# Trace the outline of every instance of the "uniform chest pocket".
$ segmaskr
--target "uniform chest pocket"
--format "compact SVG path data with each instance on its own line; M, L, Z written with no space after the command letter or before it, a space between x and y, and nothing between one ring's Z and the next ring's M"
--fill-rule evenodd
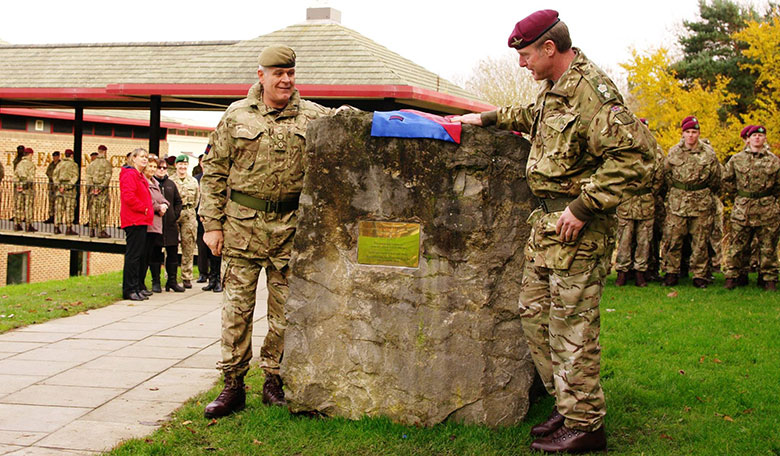
M580 156L580 149L577 142L576 135L576 122L579 116L572 113L564 112L562 113L552 113L546 116L542 121L542 138L544 145L545 154L556 160L566 163L572 163Z
M232 158L233 163L239 167L245 169L251 169L255 161L262 138L262 130L244 125L237 125L230 129L230 134L233 140L233 144L234 154Z

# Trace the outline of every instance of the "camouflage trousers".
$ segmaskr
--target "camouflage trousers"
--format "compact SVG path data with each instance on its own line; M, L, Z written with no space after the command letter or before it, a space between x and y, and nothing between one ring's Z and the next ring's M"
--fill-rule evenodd
M645 272L648 268L653 231L653 219L640 220L626 219L618 217L618 225L617 238L618 240L616 266L616 271L626 272L633 269L633 270Z
M30 189L19 191L17 189L15 196L15 223L20 223L25 222L32 223L34 208L34 191Z
M527 261L525 266L520 299L520 307L524 334L536 367L547 391L556 398L556 408L565 418L565 426L587 432L600 428L606 411L604 394L600 384L600 364L601 348L599 344L600 324L600 314L599 305L606 277L609 254L596 259L587 260L575 260L570 269L575 272L536 267L532 261Z
M74 219L76 200L76 195L75 191L65 191L65 193L57 192L55 203L55 224L62 224L71 225Z
M252 343L253 317L256 300L256 290L261 270L265 268L268 294L267 309L268 332L261 349L261 367L267 373L278 374L284 346L284 333L287 325L284 313L284 305L289 294L288 281L289 269L286 265L282 270L277 270L269 260L239 258L223 255L222 269L223 295L222 322L222 361L218 363L218 367L226 377L242 377L247 373L252 356Z
M180 235L182 255L181 264L181 270L182 280L190 282L193 278L193 264L194 254L196 247L197 221L194 208L183 209L177 222Z
M666 250L664 257L664 271L668 273L679 274L681 270L683 240L687 234L691 234L691 247L692 251L689 268L694 278L706 279L708 275L710 266L709 239L712 235L713 225L713 214L705 214L694 217L683 217L675 215L670 212L667 214L664 232L664 242Z
M653 233L648 262L648 270L656 274L661 267L660 260L663 254L662 239L666 212L664 202L662 198L656 198L655 211L653 222Z
M726 278L736 278L745 271L746 263L750 258L750 251L753 238L758 240L759 255L759 277L766 281L778 281L778 261L777 246L780 229L776 224L759 226L746 226L732 222L728 246L726 250L724 262L725 269L724 274Z
M107 189L103 188L98 194L94 194L90 191L87 201L89 216L90 229L95 230L97 235L106 228L106 221L110 203Z
M50 182L49 184L48 201L48 209L49 207L48 217L53 218L55 217L56 194L58 193L54 184Z

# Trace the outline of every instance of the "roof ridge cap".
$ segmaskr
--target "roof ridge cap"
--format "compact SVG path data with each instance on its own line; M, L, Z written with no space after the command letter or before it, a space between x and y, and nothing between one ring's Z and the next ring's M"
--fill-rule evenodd
M0 46L7 48L68 48L91 47L174 47L179 46L234 45L242 40L220 40L218 41L182 41L160 42L122 42L100 43L74 43L52 44L14 44L6 43L0 44Z

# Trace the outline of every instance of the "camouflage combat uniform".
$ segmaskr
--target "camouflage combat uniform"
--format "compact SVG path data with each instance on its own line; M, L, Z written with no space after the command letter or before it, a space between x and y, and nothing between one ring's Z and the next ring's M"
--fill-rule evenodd
M182 203L182 209L177 222L180 238L182 254L181 267L182 280L186 282L193 280L193 262L196 245L197 222L195 209L200 201L200 191L198 182L192 177L186 174L184 178L179 178L178 174L174 174L170 179L175 183L181 197Z
M53 178L54 171L59 163L59 161L56 162L53 160L48 164L45 172L49 182L48 200L49 206L49 210L48 217L53 219L55 215L55 202L57 193Z
M202 199L199 211L205 231L222 230L224 235L223 265L222 360L218 365L226 377L242 377L248 371L251 358L252 317L255 305L257 281L262 268L266 268L268 296L268 332L261 351L261 367L268 373L277 375L283 350L283 338L286 325L284 306L288 296L289 261L297 220L296 208L304 176L305 127L313 119L330 114L332 110L300 98L296 89L286 107L280 110L266 106L262 100L262 86L257 82L249 91L247 97L231 104L210 138L211 150L203 161L204 174L201 180ZM287 208L259 210L246 204L258 205L261 201L281 202Z
M616 219L614 211L624 194L631 195L650 184L655 143L649 131L624 107L622 98L612 81L576 48L576 57L557 82L547 81L534 104L527 107L510 107L482 115L483 126L495 122L500 128L530 133L532 145L527 165L527 181L533 193L541 198L542 206L533 212L528 220L532 230L525 252L525 265L520 302L525 336L536 367L548 392L556 397L556 409L564 416L567 427L583 431L593 431L601 427L606 408L599 376L601 349L599 343L600 321L599 303L615 238ZM565 242L556 233L556 223L567 206L577 218L587 222L576 240Z
M77 184L79 176L78 165L74 162L72 158L64 157L60 162L55 169L53 174L53 178L56 191L55 208L55 224L61 224L72 225L74 219L77 190Z
M106 225L106 221L110 207L109 192L109 186L111 181L113 170L112 166L105 156L98 155L86 168L86 172L85 182L89 197L88 202L88 206L90 230L97 234L105 230Z
M656 148L654 165L653 178L650 186L640 189L635 195L622 202L617 208L618 224L616 270L622 272L633 270L645 273L649 268L655 211L655 195L660 191L663 184L663 163L664 157L660 148Z
M26 221L30 225L32 222L34 207L34 196L35 192L34 185L35 173L36 169L32 159L32 155L27 155L16 165L14 173L16 178L15 191L15 223L20 224Z
M690 269L694 278L706 280L710 271L709 238L712 234L716 212L713 194L720 188L721 167L713 149L704 140L699 140L697 145L691 150L687 149L682 141L670 149L664 163L664 177L669 190L667 196L667 213L664 231L664 242L666 250L664 257L664 269L667 274L680 274L683 239L687 234L691 234L691 248Z
M731 214L731 231L724 261L726 278L737 278L743 269L745 260L749 258L751 238L757 239L759 244L759 278L767 282L776 282L778 278L778 263L777 250L780 216L779 198L780 194L780 159L771 152L768 147L758 152L753 152L748 147L736 154L725 164L723 175L723 185L725 190L737 192Z

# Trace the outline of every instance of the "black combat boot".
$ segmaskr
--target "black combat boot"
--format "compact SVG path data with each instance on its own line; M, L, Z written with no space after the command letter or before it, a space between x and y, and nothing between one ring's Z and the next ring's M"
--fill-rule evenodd
M724 288L730 290L735 288L738 286L737 281L738 279L731 278L727 278L725 281Z
M281 377L277 374L273 374L267 373L262 393L262 402L267 405L278 406L286 406L287 404L284 395Z
M204 411L205 418L220 418L241 410L245 408L246 396L243 377L237 377L225 376L225 386L216 399L207 405Z
M149 268L151 273L152 279L152 286L151 290L155 293L162 293L160 276L161 274L161 263L150 263Z
M693 282L694 287L702 289L706 289L709 284L708 280L703 278L695 278L694 277Z
M736 285L741 287L743 286L747 286L749 283L749 278L748 274L741 274L737 277L736 281Z
M209 276L208 283L206 286L202 287L203 292L204 291L210 291L216 288L217 282L216 278L212 276Z

